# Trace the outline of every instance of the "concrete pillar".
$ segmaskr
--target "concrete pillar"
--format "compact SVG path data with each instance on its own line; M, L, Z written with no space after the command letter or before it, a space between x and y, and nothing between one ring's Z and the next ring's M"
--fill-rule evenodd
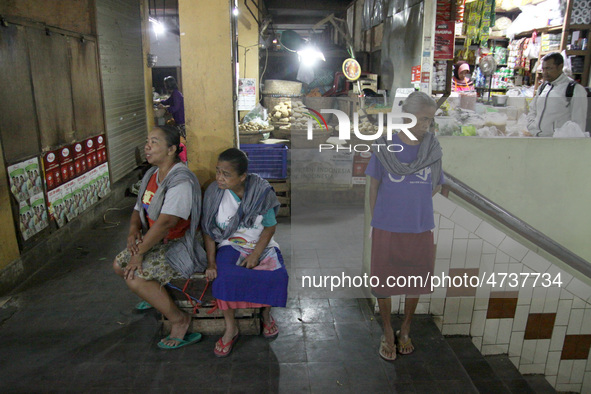
M249 11L244 2L238 2L239 12L237 27L238 29L238 50L239 78L254 78L256 81L256 96L258 102L260 84L259 77L259 26ZM257 8L253 3L249 1L248 6L250 10L257 18L260 21ZM239 120L248 113L248 111L239 111Z
M215 167L219 153L230 147L236 146L234 91L233 79L234 67L232 57L231 5L229 0L179 0L181 61L185 110L189 167L197 176L202 185L215 178Z

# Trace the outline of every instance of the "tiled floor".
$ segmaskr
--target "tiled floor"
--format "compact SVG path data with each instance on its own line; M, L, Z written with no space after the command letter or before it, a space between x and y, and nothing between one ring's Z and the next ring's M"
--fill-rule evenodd
M280 329L280 337L271 341L251 336L241 336L230 358L218 359L212 353L217 336L205 337L200 343L173 351L161 350L155 345L161 336L155 312L135 313L132 307L139 301L111 271L111 260L124 246L133 199L124 199L118 208L105 213L108 221L119 225L97 223L58 256L19 289L0 310L0 392L286 392L331 392L472 393L478 392L460 362L429 317L417 316L413 328L413 338L417 348L413 355L400 357L395 363L385 362L376 354L381 334L379 322L365 299L351 298L349 293L336 295L324 289L300 289L296 281L304 274L330 273L331 269L344 267L352 272L360 271L361 251L359 247L361 226L360 207L350 207L348 213L335 220L334 211L303 211L291 221L281 219L276 236L282 247L291 278L288 308L273 310ZM399 317L393 316L395 327L400 324Z

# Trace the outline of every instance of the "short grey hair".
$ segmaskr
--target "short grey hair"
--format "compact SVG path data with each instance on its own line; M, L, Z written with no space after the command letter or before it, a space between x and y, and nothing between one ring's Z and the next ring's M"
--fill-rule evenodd
M414 114L420 111L425 107L437 108L437 104L435 100L429 95L423 92L415 91L408 96L402 105L402 112Z

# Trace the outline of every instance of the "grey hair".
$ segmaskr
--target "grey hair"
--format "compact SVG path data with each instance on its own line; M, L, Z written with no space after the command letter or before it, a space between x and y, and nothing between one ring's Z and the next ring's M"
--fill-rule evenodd
M402 112L414 114L420 111L425 107L430 107L437 108L437 104L433 98L426 93L422 92L415 91L408 96L404 102L402 106Z

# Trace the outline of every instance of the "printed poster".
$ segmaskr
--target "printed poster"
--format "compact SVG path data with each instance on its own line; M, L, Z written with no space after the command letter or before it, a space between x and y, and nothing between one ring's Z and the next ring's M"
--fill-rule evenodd
M48 207L49 213L51 218L55 220L59 228L63 227L66 223L66 206L64 198L66 194L67 188L65 184L61 186L48 192Z
M256 91L256 78L239 78L238 95L238 111L244 111L251 110L255 108L257 102Z

